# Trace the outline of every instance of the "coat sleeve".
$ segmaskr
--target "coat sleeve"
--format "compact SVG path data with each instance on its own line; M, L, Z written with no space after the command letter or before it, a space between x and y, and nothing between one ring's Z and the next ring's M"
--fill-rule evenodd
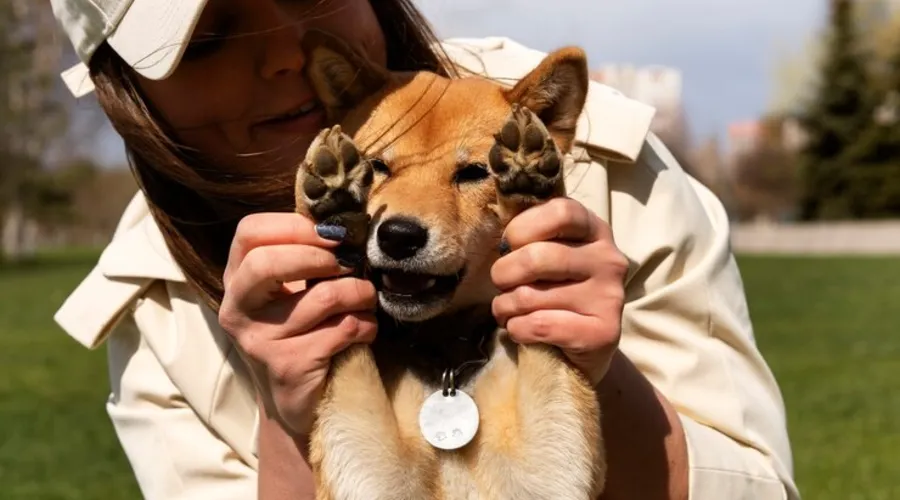
M133 277L109 279L99 266L93 269L57 312L55 319L70 336L83 346L95 349L105 344L111 389L106 408L116 434L132 469L143 498L150 500L251 500L257 497L254 455L244 449L242 455L219 431L229 425L230 435L253 435L254 422L249 410L231 401L223 405L224 396L214 400L214 393L236 393L230 389L237 377L227 377L224 348L214 346L196 347L196 343L212 343L212 336L201 320L188 321L195 316L176 313L189 305L188 300L172 301L167 291L174 289L163 280ZM113 245L110 251L127 251L131 248ZM172 374L177 374L181 383L174 383ZM225 406L232 411L220 411Z
M113 238L96 265L59 308L53 318L68 335L87 349L106 348L110 388L106 410L144 498L151 500L251 500L257 498L255 445L256 407L250 389L235 368L227 340L211 330L215 318L206 315L187 288L147 210L139 193L126 210Z
M609 216L617 244L632 262L623 322L622 351L673 404L681 417L688 445L691 500L798 499L799 494L793 480L792 458L782 397L774 377L756 345L740 272L731 250L728 219L720 201L702 185L686 174L659 140L650 133L635 163L608 163L607 176L610 195Z
M107 341L111 388L107 409L119 440L127 456L144 498L151 500L249 500L257 497L256 471L236 455L232 448L215 433L186 400L167 374L157 356L144 339L131 316L126 316L111 333Z

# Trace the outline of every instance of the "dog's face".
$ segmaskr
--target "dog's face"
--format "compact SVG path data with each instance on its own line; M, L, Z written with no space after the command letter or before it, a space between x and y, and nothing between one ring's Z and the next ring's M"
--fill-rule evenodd
M497 292L490 279L490 267L497 258L503 225L496 211L497 188L487 165L498 135L509 117L514 104L525 104L541 118L560 150L568 152L574 137L574 130L587 89L585 63L581 52L561 52L552 54L512 89L481 78L447 79L431 73L389 73L372 65L332 38L316 35L307 38L308 74L326 108L376 168L366 209L373 219L366 251L371 274L384 312L401 321L423 321L466 306L490 302Z

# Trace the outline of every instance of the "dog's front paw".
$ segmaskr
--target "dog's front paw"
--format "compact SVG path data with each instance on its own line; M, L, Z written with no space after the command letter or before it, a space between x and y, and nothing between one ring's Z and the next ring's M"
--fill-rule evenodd
M351 138L343 133L339 125L321 131L309 148L305 159L298 170L295 189L297 207L298 211L308 214L314 221L331 223L347 227L349 236L362 241L346 241L353 246L364 243L368 221L366 213L366 204L374 176L372 164L362 156Z
M343 133L339 125L321 131L311 145L298 173L297 183L298 191L298 204L305 204L307 210L315 220L321 221L340 213L364 211L369 189L372 183L374 175L372 167L362 156L351 138Z
M549 198L565 194L561 164L562 157L548 130L537 116L528 108L515 104L509 118L495 138L495 143L490 152L489 161L490 169L495 179L500 205L516 205L521 209L545 201Z

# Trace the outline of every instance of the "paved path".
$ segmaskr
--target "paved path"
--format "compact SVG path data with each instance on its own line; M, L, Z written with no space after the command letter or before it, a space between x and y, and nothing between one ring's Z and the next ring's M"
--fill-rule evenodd
M786 254L823 254L900 255L900 219L892 221L802 224L780 225L756 224L732 225L732 241L735 252L744 254L761 253Z

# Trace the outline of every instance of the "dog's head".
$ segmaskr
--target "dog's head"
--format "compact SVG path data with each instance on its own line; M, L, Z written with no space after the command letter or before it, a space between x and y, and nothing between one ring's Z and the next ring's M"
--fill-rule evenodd
M478 77L448 79L429 72L388 72L375 66L340 41L315 31L305 39L309 78L331 117L352 137L365 156L374 159L375 175L367 207L373 220L367 250L371 275L379 291L379 301L383 311L400 321L423 321L469 305L488 303L497 293L490 279L490 267L498 256L498 246L503 228L495 210L497 190L488 168L489 152L515 104L529 107L543 122L561 151L569 152L587 91L587 67L584 52L572 47L552 53L512 88Z

